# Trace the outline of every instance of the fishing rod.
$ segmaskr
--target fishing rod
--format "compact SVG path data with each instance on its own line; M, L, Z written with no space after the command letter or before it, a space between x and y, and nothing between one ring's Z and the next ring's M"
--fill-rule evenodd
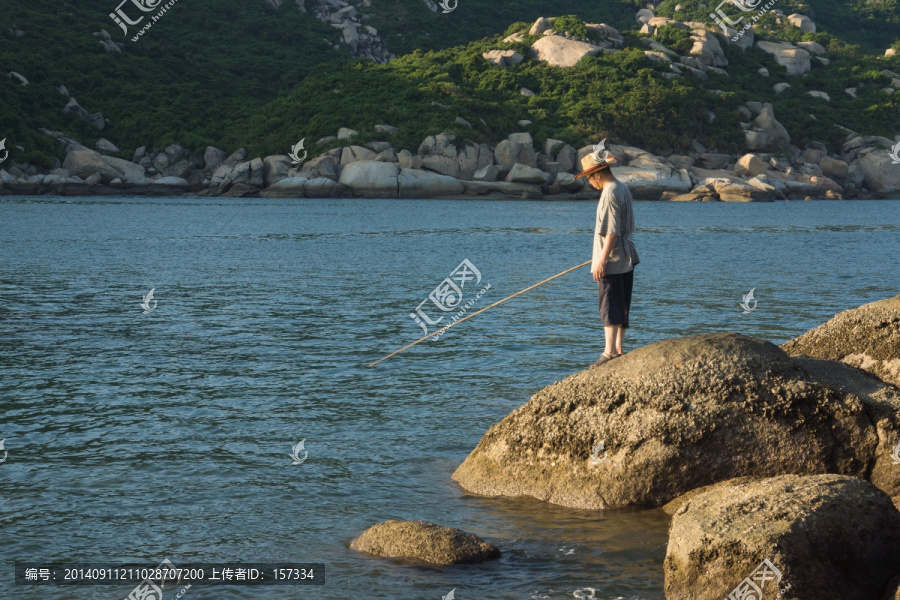
M476 312L446 326L411 343L399 349L368 365L371 367L416 345L426 340L431 337L443 332L456 325L524 293L568 273L591 263L593 261L590 260L566 270L526 288L518 292L496 302Z

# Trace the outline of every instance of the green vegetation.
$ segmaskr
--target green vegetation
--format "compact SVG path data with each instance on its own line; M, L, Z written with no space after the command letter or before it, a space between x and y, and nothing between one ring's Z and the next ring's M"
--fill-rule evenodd
M249 120L248 133L261 144L255 148L260 154L287 146L294 131L304 131L313 139L333 133L342 125L362 131L362 142L376 137L374 124L386 123L400 127L401 133L391 140L396 147L414 151L425 136L447 130L464 139L494 143L517 129L520 118L534 121L528 128L540 145L546 137L561 137L577 145L607 137L654 150L686 151L694 137L718 151L741 151L744 139L739 123L738 106L750 100L772 103L777 117L791 132L797 145L818 139L838 150L847 133L836 125L863 132L893 137L900 112L899 94L889 96L880 90L891 82L880 70L900 67L900 60L871 57L825 33L803 34L793 27L799 40L818 41L828 49L831 63L827 68L814 58L812 71L806 77L788 77L772 56L755 47L745 51L722 41L729 63L728 76L711 74L705 83L688 74L672 81L658 76L669 68L646 59L638 36L627 31L625 51L585 58L573 68L553 68L528 57L519 67L493 67L480 54L491 49L515 49L526 57L532 37L516 43L503 43L503 36L526 31L530 23L519 22L500 35L462 46L434 52L417 51L383 66L361 63L339 70L319 69L285 98L277 100ZM657 38L684 52L691 38L683 31L665 26ZM793 87L778 96L771 87L777 81L789 81ZM815 99L804 92L815 90L830 93L831 102ZM842 90L857 86L860 99L852 100ZM474 125L471 131L453 122L458 115ZM522 86L536 92L529 98L518 93ZM757 74L761 66L770 70L769 79ZM579 31L568 16L565 28ZM716 114L711 123L707 111Z
M781 10L786 16L797 12L808 16L817 24L817 31L829 33L848 43L858 45L870 53L880 54L900 37L900 11L897 0L777 0L771 8ZM656 10L654 14L686 21L710 22L709 14L718 6L718 1L711 0L700 6L701 2L694 0L665 0ZM742 15L754 15L754 12L744 13L727 2L722 10L732 18ZM681 5L681 10L675 11L676 5ZM760 7L768 3L760 0Z
M670 49L682 55L688 54L693 45L693 41L688 31L670 26L664 26L659 28L655 36L656 41Z
M493 67L480 56L493 48L510 48L526 54L527 43L501 43L499 37L437 52L415 52L382 66L361 61L343 70L318 69L286 97L273 102L249 120L246 131L259 145L251 144L253 152L281 151L302 130L312 139L333 133L342 125L362 131L362 142L374 136L373 127L380 122L398 126L402 132L392 141L396 147L415 150L426 135L447 131L472 141L495 143L520 128L515 124L521 119L532 120L529 128L539 145L548 137L561 137L577 144L608 137L647 147L685 149L696 136L704 137L710 126L704 115L698 115L696 104L708 95L692 79L664 80L654 75L655 67L636 47L613 54L585 58L573 68L560 69L529 59L516 68ZM742 139L736 118L731 127L718 134L728 147L737 147ZM458 115L473 124L471 131L454 123ZM523 86L535 92L533 97L523 96L519 91Z
M706 82L689 75L665 80L669 66L649 61L632 17L637 6L619 0L601 5L574 0L553 7L563 14L552 19L553 28L586 37L594 34L582 21L609 23L621 30L627 42L624 51L586 58L573 68L557 68L539 63L529 53L533 35L513 44L501 41L513 32L525 33L546 4L503 5L465 0L449 15L428 11L420 0L372 0L375 17L392 53L416 42L435 49L416 49L385 66L352 59L346 49L334 50L340 32L286 3L276 11L261 0L211 0L211 4L178 2L137 44L126 38L107 16L115 5L105 0L34 0L6 8L7 26L26 32L22 38L0 30L0 72L21 72L31 83L0 86L0 133L15 160L49 164L64 153L54 140L37 132L39 126L62 131L91 147L101 135L118 144L125 158L138 146L161 148L176 142L199 154L207 144L230 150L243 146L253 155L284 153L302 137L313 155L337 144L313 148L313 142L346 126L361 131L360 143L377 137L373 126L383 122L401 128L392 144L414 151L427 135L447 131L477 142L497 143L526 118L539 145L548 137L561 137L578 146L604 137L656 151L685 151L694 137L718 151L739 151L744 143L737 108L748 100L769 102L798 145L818 139L836 148L847 134L837 126L893 137L900 112L900 93L889 95L880 90L892 84L882 69L900 70L900 57L877 57L827 31L807 35L767 14L753 26L758 36L819 42L827 49L828 67L814 59L812 71L805 77L789 77L771 56L754 47L745 51L721 40L729 63L728 76L711 74ZM102 133L62 109L68 99L56 89L63 84L89 113L102 112L112 124ZM694 45L687 31L663 26L654 39L682 54ZM483 51L512 48L527 58L517 67L494 67L482 58ZM122 53L108 53L91 33L104 28L126 47ZM793 86L778 96L771 88L781 80ZM829 93L831 102L809 97L811 89ZM851 100L842 90L857 87L858 100ZM694 12L699 11L696 0L680 0ZM468 120L472 130L454 123L456 116ZM483 9L477 24L467 10ZM756 73L763 65L772 73L768 79ZM424 25L407 27L414 14ZM524 86L536 93L528 98L519 92ZM510 14L508 21L488 16ZM849 12L857 5L841 4Z
M366 23L376 28L385 39L388 48L396 55L406 54L418 50L428 51L446 48L496 34L510 23L527 22L530 26L539 16L550 17L560 15L577 15L586 22L603 22L619 29L634 26L634 12L644 3L640 0L611 0L600 2L593 0L557 0L551 3L539 0L518 0L514 2L498 2L494 0L460 0L452 13L432 12L427 9L423 0L372 0L372 9L376 15Z
M177 142L196 150L220 141L222 129L245 118L304 79L314 65L327 62L337 67L352 60L348 50L335 51L326 40L337 43L338 31L301 12L290 2L277 11L260 1L218 0L209 4L185 1L178 2L136 43L125 37L108 15L119 3L114 0L32 0L4 6L4 26L0 31L0 72L18 71L31 82L24 87L10 81L0 87L0 139L6 136L13 160L49 162L49 154L63 155L55 141L37 132L38 127L64 131L90 146L103 135L124 149L147 145L160 147ZM113 123L103 133L61 110L69 100L56 89L62 84L88 113L100 112ZM107 53L92 33L104 28L126 48L122 53ZM25 36L15 38L6 28L22 30ZM16 144L28 148L24 154L13 148Z

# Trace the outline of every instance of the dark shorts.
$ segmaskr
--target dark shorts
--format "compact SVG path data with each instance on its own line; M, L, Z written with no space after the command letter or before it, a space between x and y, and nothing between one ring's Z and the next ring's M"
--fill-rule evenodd
M616 326L629 327L629 316L633 285L633 270L626 273L620 274L607 275L598 282L599 300L599 311L604 326Z

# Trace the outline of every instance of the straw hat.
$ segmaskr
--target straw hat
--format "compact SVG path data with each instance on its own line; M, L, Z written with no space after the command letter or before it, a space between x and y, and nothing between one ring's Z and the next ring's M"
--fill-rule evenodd
M609 154L608 150L605 149L605 137L600 143L594 146L594 151L584 156L581 160L581 165L582 171L577 174L574 178L588 177L594 173L617 163L617 159Z

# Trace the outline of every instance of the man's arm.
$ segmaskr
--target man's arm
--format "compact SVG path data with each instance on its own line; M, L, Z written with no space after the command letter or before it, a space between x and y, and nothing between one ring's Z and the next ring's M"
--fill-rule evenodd
M602 236L603 242L601 255L599 263L592 273L595 281L599 282L605 275L605 266L608 258L617 241L618 237L614 234L609 234Z

